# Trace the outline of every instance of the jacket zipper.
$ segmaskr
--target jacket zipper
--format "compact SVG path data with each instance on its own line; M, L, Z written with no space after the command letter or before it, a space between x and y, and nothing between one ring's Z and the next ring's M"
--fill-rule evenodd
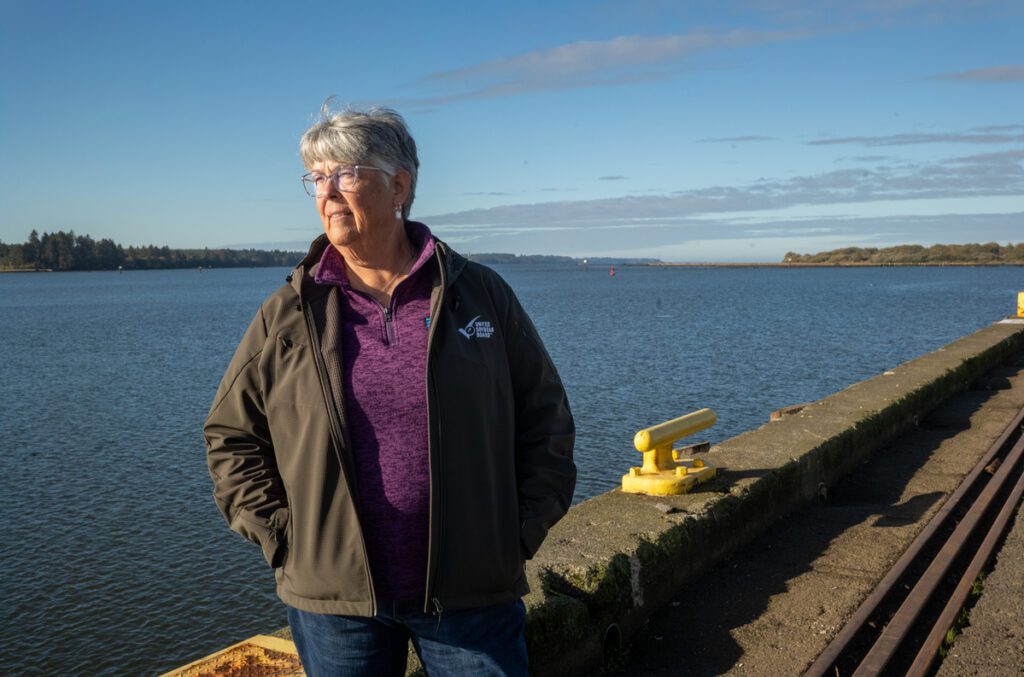
M328 414L331 430L345 477L346 484L353 503L353 507L358 516L358 495L352 480L352 465L346 461L347 457L343 450L351 448L349 439L339 419L340 403L336 403L329 385L321 348L320 338L314 323L312 310L308 301L303 301L303 312L310 341L310 348L313 354ZM365 541L360 532L360 542L369 585L372 616L376 616L377 603Z
M440 616L444 609L436 593L439 575L440 552L443 530L442 516L443 512L442 474L439 467L441 463L441 435L440 414L432 410L431 403L440 401L432 391L436 388L432 377L431 352L434 334L439 323L439 316L443 311L446 286L445 262L439 251L436 255L439 263L440 287L436 306L431 309L430 326L428 331L426 371L428 422L428 464L430 484L429 532L428 537L428 557L424 606L424 612ZM431 426L437 430L437 449L433 448Z
M381 306L383 311L385 332L385 341L387 345L392 345L395 341L395 335L393 325L393 308Z
M368 294L360 291L352 290L357 294L365 298L376 306L383 316L384 324L384 341L385 345L392 345L395 341L395 334L393 321L394 311L394 296L392 296L389 305L386 306Z

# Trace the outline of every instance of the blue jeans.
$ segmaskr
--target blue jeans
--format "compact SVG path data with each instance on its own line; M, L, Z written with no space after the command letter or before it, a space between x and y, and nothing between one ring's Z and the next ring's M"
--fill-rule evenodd
M521 600L492 606L447 612L437 615L423 613L421 602L387 602L379 605L377 616L370 618L310 613L289 607L288 620L300 658L308 677L389 676L402 677L405 673L410 639L428 675L527 675L527 657L525 641L525 606Z

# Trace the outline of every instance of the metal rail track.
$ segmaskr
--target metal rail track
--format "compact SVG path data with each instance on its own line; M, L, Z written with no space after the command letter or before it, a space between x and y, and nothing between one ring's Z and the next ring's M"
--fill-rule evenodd
M931 668L944 637L967 600L973 584L1003 535L1024 491L1024 413L1023 409L994 443L878 585L868 596L832 642L805 673L805 677L852 675L858 677L886 674L925 675ZM950 593L948 581L951 575L959 576L959 582ZM942 601L939 596L947 600L940 611L935 610Z

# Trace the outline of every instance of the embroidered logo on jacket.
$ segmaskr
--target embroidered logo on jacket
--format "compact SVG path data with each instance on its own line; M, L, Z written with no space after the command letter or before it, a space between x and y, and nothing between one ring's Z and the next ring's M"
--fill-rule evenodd
M475 336L482 339L491 337L494 331L494 329L489 321L483 321L479 320L480 316L478 315L471 320L465 327L457 330L466 338L470 339Z

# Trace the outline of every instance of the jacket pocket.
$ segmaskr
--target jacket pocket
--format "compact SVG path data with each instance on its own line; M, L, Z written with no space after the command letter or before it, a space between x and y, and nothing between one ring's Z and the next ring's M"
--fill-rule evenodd
M285 525L283 533L284 540L282 546L283 551L279 559L279 564L278 568L284 569L286 567L292 551L292 521L290 516Z
M276 511L272 518L271 538L273 542L272 546L273 550L268 558L268 562L272 568L277 569L283 567L288 555L289 547L289 526L291 522L289 508L285 507ZM265 554L268 549L265 547Z

